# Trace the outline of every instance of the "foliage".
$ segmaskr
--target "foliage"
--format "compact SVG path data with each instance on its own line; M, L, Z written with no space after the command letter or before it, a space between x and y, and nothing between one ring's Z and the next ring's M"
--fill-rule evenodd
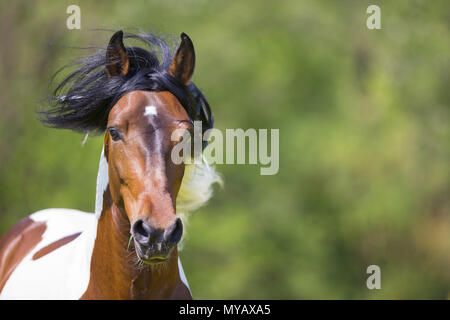
M68 30L65 26L67 1L0 2L0 28L2 36L0 74L0 232L5 231L21 218L37 210L49 207L65 207L94 211L95 182L102 137L91 137L81 147L82 135L45 128L36 120L35 107L44 103L51 75L69 60L87 52L63 46L105 45L112 33L93 29L141 28L146 31L176 35L183 31L193 39L197 54L195 81L207 96L214 114L216 128L280 128L280 170L276 176L260 176L256 165L218 165L225 182L208 206L191 215L182 257L185 271L195 298L278 299L342 298L448 298L450 285L449 73L449 1L380 1L382 30L367 30L366 25L368 1L270 1L142 0L131 3L126 1L79 2L82 14L82 30ZM381 266L382 290L368 290L366 286L366 267L372 264Z

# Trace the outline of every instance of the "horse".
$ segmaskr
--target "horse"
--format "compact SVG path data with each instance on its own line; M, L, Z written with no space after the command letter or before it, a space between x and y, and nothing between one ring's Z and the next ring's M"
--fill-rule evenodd
M220 175L204 161L175 164L171 159L171 152L182 138L172 134L178 130L192 134L194 121L201 121L204 129L212 128L214 120L207 99L191 80L195 64L195 53L192 41L185 33L181 33L181 40L175 54L163 38L143 32L134 34L118 31L112 35L107 46L101 48L95 53L79 60L75 70L62 80L50 96L48 109L38 112L42 122L51 128L69 129L86 134L104 134L104 141L99 163L96 189L95 214L71 209L45 209L27 216L6 232L0 240L0 299L193 299L178 253L178 247L183 235L183 222L187 214L205 204L212 197L213 184L220 181ZM149 46L150 50L137 46L125 47L123 41L128 38Z

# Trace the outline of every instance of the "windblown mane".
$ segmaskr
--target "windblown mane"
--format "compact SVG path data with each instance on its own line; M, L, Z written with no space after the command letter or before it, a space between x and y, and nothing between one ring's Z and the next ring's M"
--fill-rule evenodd
M160 91L168 91L175 95L186 110L191 119L203 121L203 131L213 126L213 120L208 102L199 89L192 83L188 86L184 86L167 72L173 58L173 54L166 41L159 37L142 32L138 34L125 34L124 38L136 40L148 47L151 51L138 47L125 47L129 58L130 66L128 74L124 76L108 77L105 67L106 63L106 47L100 48L96 53L80 59L58 71L56 75L67 68L76 67L54 90L49 98L49 109L38 112L42 122L51 127L63 129L70 129L81 133L101 134L106 128L108 116L111 109L122 96L129 92L137 90ZM161 57L161 62L158 58L158 50Z

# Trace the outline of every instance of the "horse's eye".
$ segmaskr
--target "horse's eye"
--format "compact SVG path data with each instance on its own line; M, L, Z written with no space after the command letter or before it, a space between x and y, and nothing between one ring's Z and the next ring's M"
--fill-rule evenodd
M113 128L108 128L108 131L113 141L117 141L121 139L121 135L119 131L117 129Z

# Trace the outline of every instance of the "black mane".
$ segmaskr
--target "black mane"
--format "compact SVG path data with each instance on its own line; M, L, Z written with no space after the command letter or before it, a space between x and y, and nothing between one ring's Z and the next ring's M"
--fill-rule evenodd
M137 90L160 91L168 91L175 95L185 109L192 120L199 120L203 122L203 131L213 127L213 121L208 102L199 89L192 83L188 86L184 86L167 72L173 59L173 54L166 42L162 38L141 32L137 34L125 34L124 38L135 39L149 47L151 51L138 47L125 47L131 64L127 75L108 78L105 67L106 59L106 47L100 49L94 54L77 60L75 64L64 67L60 71L68 67L78 67L75 71L71 72L54 90L49 98L49 106L47 110L38 112L43 123L53 128L70 129L78 132L100 134L106 130L108 115L111 109L122 96L129 92ZM160 62L154 49L159 50L162 58Z

